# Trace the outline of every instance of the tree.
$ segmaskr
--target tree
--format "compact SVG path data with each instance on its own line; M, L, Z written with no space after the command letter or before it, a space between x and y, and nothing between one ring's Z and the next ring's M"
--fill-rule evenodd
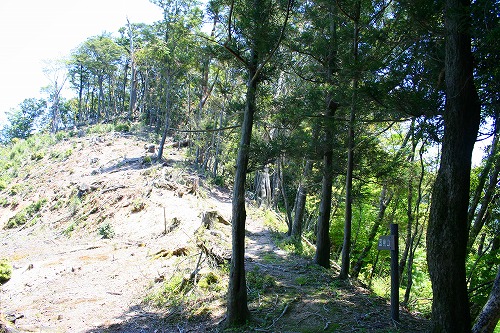
M50 124L50 129L52 133L57 132L62 124L61 109L61 92L65 84L67 79L67 75L66 70L62 61L46 61L45 64L44 73L48 79L49 79L50 83L45 89L49 96L49 100L51 104L49 108L50 116L51 119Z
M233 0L230 4L229 10L226 17L219 17L222 7L214 2L210 5L213 15L225 20L227 30L225 35L226 39L222 43L225 49L229 51L245 70L247 78L246 85L245 103L236 163L236 169L232 200L232 251L227 302L227 324L231 326L244 324L249 318L250 313L248 309L244 259L245 247L245 223L246 219L245 200L245 185L250 153L250 148L254 118L257 108L257 90L258 84L263 78L264 67L269 63L282 41L291 8L291 0L284 9L277 3L270 0L257 0L237 2ZM286 12L281 21L279 16L282 12Z
M427 257L433 292L432 315L432 332L470 332L471 326L466 280L465 263L468 236L467 227L467 212L469 200L471 157L479 126L480 116L480 105L473 78L473 60L471 50L471 39L469 33L470 20L469 13L470 3L466 0L445 0L445 73L446 101L444 113L444 132L440 165L433 190L427 234Z
M151 2L159 6L163 9L164 17L162 22L158 24L159 30L163 34L162 39L156 39L156 55L161 64L161 74L164 85L163 95L162 99L164 112L162 137L159 145L157 159L161 160L167 135L170 129L173 116L175 97L179 92L175 89L181 79L187 71L187 66L195 49L190 47L196 44L192 38L191 32L198 28L201 23L201 13L195 0L176 1L168 0L151 0Z
M19 109L14 109L7 113L8 124L4 126L1 132L1 141L6 143L11 141L13 138L26 139L31 135L36 128L38 118L43 115L47 107L47 102L42 99L28 98L19 104Z
M494 281L490 296L482 311L478 317L476 322L472 329L472 333L491 333L494 331L497 324L500 319L500 265L498 266L498 272Z

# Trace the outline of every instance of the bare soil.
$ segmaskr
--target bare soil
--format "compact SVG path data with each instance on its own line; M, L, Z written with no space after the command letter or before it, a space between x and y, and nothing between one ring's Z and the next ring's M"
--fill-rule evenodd
M0 258L8 258L14 267L12 278L0 288L0 311L20 332L222 332L224 325L224 293L209 296L210 308L198 316L185 316L179 309L155 308L143 300L171 276L185 256L196 257L194 235L201 225L203 212L214 210L230 221L231 207L229 191L209 184L186 164L185 150L170 147L165 154L167 161L162 164L150 164L145 146L148 142L137 136L112 133L72 139L58 143L47 151L41 160L27 162L23 173L1 194L17 204L0 208L0 226L4 226L12 216L31 203L44 198L48 199L38 217L17 228L0 230ZM336 278L337 271L323 269L312 264L310 259L288 253L276 247L274 238L281 236L265 227L258 209L249 207L250 213L247 222L247 270L249 274L249 306L254 320L238 331L288 332L425 332L427 321L402 310L401 323L391 322L388 301L375 296L355 281L341 281ZM188 251L179 257L175 255L163 257L156 255L161 252L171 252L182 248ZM21 189L14 197L7 193L12 185ZM269 281L268 285L252 286L253 281ZM178 226L172 224L175 219L180 222Z

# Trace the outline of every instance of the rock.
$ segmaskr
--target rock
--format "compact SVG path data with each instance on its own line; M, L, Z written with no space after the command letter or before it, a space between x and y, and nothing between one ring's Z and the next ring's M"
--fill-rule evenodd
M152 153L154 154L156 150L156 146L153 144L145 144L144 147L147 153Z
M97 189L98 187L94 185L90 185L86 183L80 183L78 186L78 191L77 195L80 199L81 198L87 194Z

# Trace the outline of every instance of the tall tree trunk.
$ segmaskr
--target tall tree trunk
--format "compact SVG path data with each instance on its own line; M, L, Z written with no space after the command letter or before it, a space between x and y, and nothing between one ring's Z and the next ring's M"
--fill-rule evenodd
M481 201L481 206L474 219L474 223L472 225L470 229L468 245L468 251L469 253L477 237L482 229L484 225L486 215L491 206L492 200L493 202L495 198L495 194L497 187L498 178L500 173L500 160L497 156L495 163L495 167L491 173L489 179L489 183L485 193Z
M326 268L330 268L330 242L329 233L331 206L333 175L333 128L333 119L336 111L339 105L334 99L331 89L326 95L325 120L324 118L323 167L323 172L321 198L317 227L317 232L316 249L314 261L317 264ZM337 9L336 5L332 3L330 9L329 17L330 23L329 31L331 39L327 61L326 76L326 80L332 87L334 83L333 76L337 69L336 63L337 49L337 38L336 13Z
M137 82L136 75L135 54L132 27L127 17L130 42L130 56L131 70L130 91L130 95L128 115L128 119L131 119L136 109L137 103Z
M273 192L278 192L278 187L280 190L282 195L286 213L288 230L287 231L287 236L291 236L292 232L292 226L293 222L292 218L292 214L287 195L286 190L284 176L284 156L280 156L277 163L278 167L278 182L279 182L278 186L275 186L275 191ZM272 201L277 203L278 199ZM275 196L278 198L278 195Z
M445 0L445 67L446 101L444 113L444 132L440 165L433 190L427 234L427 258L433 293L431 332L435 333L446 332L458 333L471 331L471 322L467 290L465 262L468 236L467 223L467 213L469 201L470 176L472 152L477 135L480 119L480 105L473 78L473 59L471 51L471 39L468 33L470 25L469 8L471 3L467 0Z
M84 86L83 77L83 65L81 64L79 64L79 71L80 75L79 80L78 99L78 112L76 118L76 123L79 124L82 120L82 98Z
M245 183L248 166L250 145L254 116L256 109L256 100L257 80L256 75L258 59L256 52L252 50L252 61L248 69L248 76L245 109L237 158L237 162L232 201L232 254L230 268L229 286L227 300L227 324L231 326L236 325L244 324L250 316L247 303L247 289L246 285L244 257L245 253L245 223L246 219L245 200Z
M488 157L485 164L480 173L478 183L474 191L474 193L471 199L471 203L469 206L468 215L468 219L469 227L471 226L478 206L481 199L485 184L489 174L494 162L497 158L496 154L498 145L498 136L500 129L500 121L498 113L495 117L495 125L494 134ZM470 243L469 248L473 245Z
M472 333L493 333L500 319L500 265L499 265L497 274L488 300L478 317L474 326L473 325Z
M316 250L314 260L315 263L326 268L330 268L330 241L329 232L332 194L333 172L333 153L332 142L333 138L331 124L331 118L334 112L329 106L327 109L327 119L325 129L325 151L323 155L323 174L322 181L321 198L318 221L316 246Z
M415 121L416 120L412 119L409 134L411 133L411 138L412 146L411 153L408 159L411 165L407 188L407 197L406 214L407 218L406 237L405 246L400 258L398 270L399 276L399 281L401 282L404 280L402 279L410 250L412 235L413 224L415 217L413 210L414 181L415 173L413 168L413 164L415 157L416 147L417 143L415 139Z
M361 1L356 1L356 12L354 16L353 58L355 67L354 71L352 100L350 113L348 135L348 156L347 161L346 184L345 212L344 233L342 252L341 270L339 277L341 279L347 279L349 275L351 240L352 218L352 186L354 163L354 126L357 102L359 78L357 66L358 62L359 34L360 29L359 26Z

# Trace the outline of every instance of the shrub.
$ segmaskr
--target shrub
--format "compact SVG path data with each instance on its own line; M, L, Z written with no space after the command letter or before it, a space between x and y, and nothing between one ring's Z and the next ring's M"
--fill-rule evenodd
M39 160L43 159L44 155L44 152L40 151L38 151L36 152L31 154L31 160L39 161Z
M104 239L110 239L114 237L115 233L113 228L111 224L107 223L102 225L101 225L98 230L98 232L102 237Z
M131 128L131 125L128 123L117 123L116 125L115 123L114 130L117 132L130 132Z
M2 284L10 280L12 272L12 266L8 261L7 259L1 259L0 262L0 283Z

